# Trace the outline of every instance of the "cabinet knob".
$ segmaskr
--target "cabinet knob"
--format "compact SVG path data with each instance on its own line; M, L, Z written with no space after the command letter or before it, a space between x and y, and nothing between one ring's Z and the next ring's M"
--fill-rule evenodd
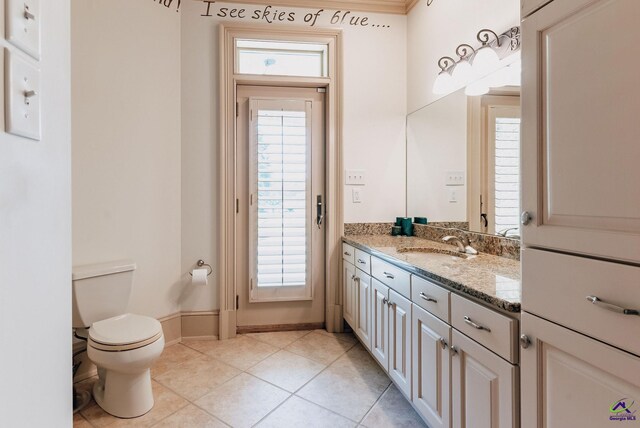
M522 334L519 339L521 347L524 349L527 349L531 344L531 340L526 334Z
M383 298L382 303L385 305L387 305L389 302L387 298Z
M443 350L446 350L447 346L446 340L442 337L439 340L439 342Z
M451 352L453 356L457 356L458 354L458 350L455 346L451 346L453 347L450 347Z
M532 214L530 212L526 211L524 211L521 215L521 224L526 226L527 225L530 223L533 218Z

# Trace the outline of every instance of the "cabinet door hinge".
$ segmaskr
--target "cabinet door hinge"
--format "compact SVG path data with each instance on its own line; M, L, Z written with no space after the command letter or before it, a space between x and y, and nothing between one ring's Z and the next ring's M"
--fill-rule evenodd
M236 102L236 117L240 116L239 115L239 102Z
M239 295L236 295L236 310L240 309L239 308Z
M236 199L236 213L239 213L239 199Z

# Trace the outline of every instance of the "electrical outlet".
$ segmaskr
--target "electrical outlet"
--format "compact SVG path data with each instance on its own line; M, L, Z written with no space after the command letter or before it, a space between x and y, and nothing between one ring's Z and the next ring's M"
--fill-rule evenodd
M345 175L345 185L354 185L365 186L365 170L346 170Z
M352 189L352 202L355 203L362 203L363 201L363 190L361 189Z
M11 53L8 49L5 49L5 95L6 99L5 116L6 132L36 140L41 140L41 114L40 73L38 69L15 53Z
M465 171L446 171L445 184L447 186L461 186L465 185Z

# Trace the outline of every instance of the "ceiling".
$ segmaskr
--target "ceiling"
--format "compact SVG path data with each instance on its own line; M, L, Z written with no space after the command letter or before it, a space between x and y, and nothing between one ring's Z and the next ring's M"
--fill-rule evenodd
M420 0L223 0L228 3L263 4L267 3L274 6L279 6L341 10L360 11L395 14L405 14Z

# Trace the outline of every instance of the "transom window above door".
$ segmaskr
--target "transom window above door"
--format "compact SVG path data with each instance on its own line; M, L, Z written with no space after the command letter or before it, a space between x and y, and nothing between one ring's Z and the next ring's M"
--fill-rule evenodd
M280 41L275 41L248 39L235 39L236 61L235 67L238 74L285 76L312 77L328 77L328 45L326 44Z

